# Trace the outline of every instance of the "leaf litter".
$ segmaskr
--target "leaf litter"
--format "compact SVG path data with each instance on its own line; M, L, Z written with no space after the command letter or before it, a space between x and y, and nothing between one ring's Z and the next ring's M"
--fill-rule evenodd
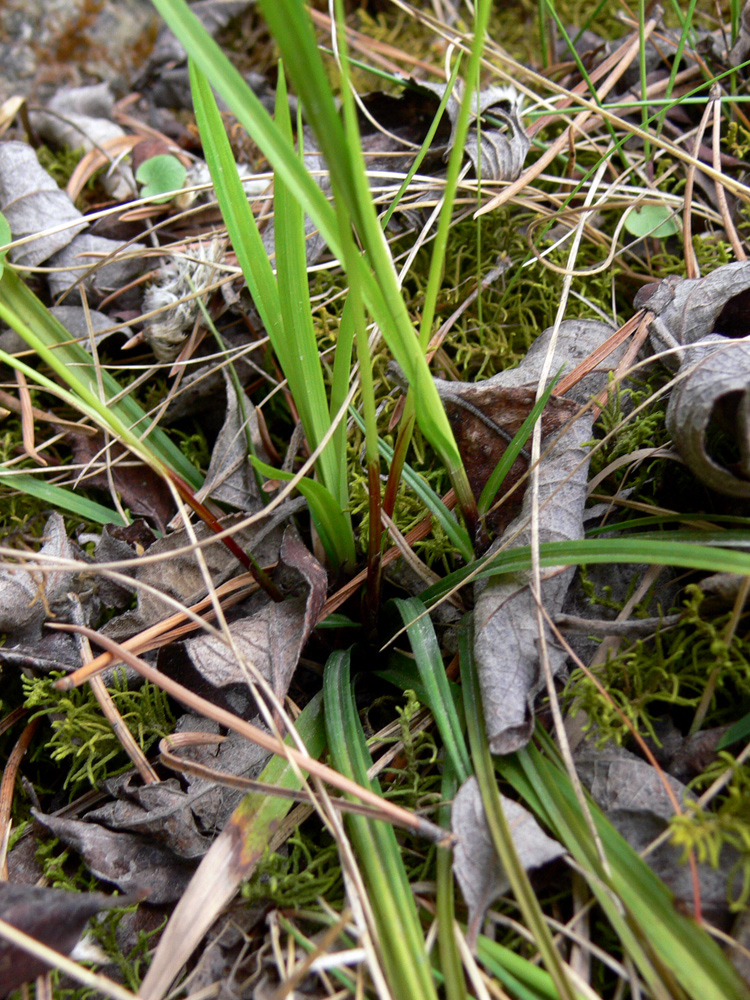
M192 607L239 572L239 562L224 546L208 543L212 529L169 527L175 508L171 491L110 448L109 463L80 482L114 491L131 513L147 516L153 528L126 539L109 526L93 537L94 555L69 538L60 515L49 517L33 570L7 561L0 570L6 641L0 657L29 671L79 666L81 643L64 633L44 634L45 621L76 621L75 604L94 627L108 611L104 634L130 640L174 611L176 603ZM260 322L238 289L230 252L219 242L187 244L183 260L151 254L132 220L116 223L117 238L83 231L89 220L41 167L27 142L0 142L0 204L15 238L35 237L10 250L14 264L52 267L44 279L49 297L85 305L62 320L74 336L110 350L111 328L126 332L141 312L163 312L144 324L143 339L159 360L188 364L202 312L181 284L186 269L213 317L243 318L247 342L260 339ZM740 262L718 268L703 279L668 278L638 294L635 306L650 309L651 348L676 376L667 411L667 430L693 475L717 492L741 499L747 496L748 463L746 330L747 266ZM258 705L242 661L253 664L281 702L322 613L327 593L326 571L294 529L281 527L301 506L296 501L233 536L262 565L279 564L275 577L287 599L277 604L258 592L228 612L228 631L175 641L149 657L163 670L246 718L257 718ZM126 892L148 892L149 903L177 902L218 832L236 820L242 794L187 773L142 786L131 774L106 781L107 801L74 820L34 810L36 821L80 853L91 873ZM601 396L623 353L622 347L581 379L573 391L551 398L541 419L543 454L536 497L524 493L529 454L521 452L500 492L512 495L491 509L475 542L491 552L528 543L531 503L538 504L538 541L583 539L590 442L595 432L592 398ZM568 656L549 633L540 637L528 573L475 584L476 654L490 748L497 753L517 752L532 737L536 700L543 685L539 667L540 643L546 642L553 674L563 680ZM435 380L465 461L476 500L536 398L549 329L537 337L520 367L479 382ZM258 516L265 500L247 456L248 434L261 451L264 423L243 388L224 370L209 383L223 388L226 408L199 387L213 423L215 443L200 501L240 512L220 521L221 528ZM96 148L132 138L131 149L168 151L170 132L188 144L183 125L149 93L140 109L160 125L158 138L133 135L112 120L122 116L105 84L59 91L42 109L29 111L32 128L57 146ZM669 825L674 809L654 768L623 750L604 753L586 743L577 761L614 824L640 849ZM412 164L446 88L411 78L400 96L377 94L362 98L361 128L372 174L406 171ZM452 826L460 834L453 865L468 908L469 940L475 942L488 907L508 889L491 845L476 782L470 777L454 800ZM482 130L472 129L464 153L483 182L520 177L531 143L513 90L489 86L476 94ZM460 104L451 94L445 117L397 216L400 230L423 225L450 150ZM563 321L551 370L566 376L608 339L613 328L594 320ZM227 775L258 775L268 755L234 734L213 746L187 751ZM503 799L525 867L536 868L564 852L514 800ZM186 90L184 55L172 35L163 30L145 73L166 90ZM712 917L723 920L728 868L739 859L725 850L720 869L701 865L701 886ZM681 902L690 903L690 887L674 846L662 845L650 861ZM570 594L572 568L545 570L541 595L547 614L558 616ZM75 464L93 468L107 443L103 437L63 430ZM100 179L107 197L123 201L136 195L132 169L122 159ZM216 30L249 5L195 4L199 16ZM304 133L305 163L328 181L310 133ZM322 259L327 250L309 222L308 263ZM196 716L183 716L178 731L220 731ZM153 264L162 266L142 299L131 295ZM663 72L663 51L649 42L647 57L653 73ZM239 165L254 197L268 182ZM678 801L691 800L685 785L668 778ZM678 109L666 117L666 130L685 127ZM226 956L206 976L227 976ZM636 83L637 74L614 93L623 97ZM193 236L174 218L175 233L188 240ZM175 402L189 412L191 397L185 392ZM263 236L273 248L272 216ZM736 47L728 58L738 66L742 51ZM211 364L191 376L199 385ZM725 157L724 164L736 168L740 159ZM195 558L196 536L205 566ZM88 300L108 311L90 312ZM380 177L372 192L382 198Z

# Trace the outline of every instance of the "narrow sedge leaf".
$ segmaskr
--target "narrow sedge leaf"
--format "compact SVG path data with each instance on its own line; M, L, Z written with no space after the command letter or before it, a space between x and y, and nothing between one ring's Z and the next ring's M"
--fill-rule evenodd
M347 298L341 316L337 338L334 358L333 375L331 383L329 416L332 421L343 405L349 392L352 373L352 358L355 335L355 303ZM341 420L334 431L331 445L342 473L338 478L340 492L337 498L342 507L349 505L349 492L346 471L347 431L347 420Z
M466 84L453 134L443 193L443 199L436 233L432 246L432 255L419 334L420 345L426 350L431 335L438 294L442 280L448 236L452 221L453 209L466 143L472 106L476 105L482 53L487 32L491 6L490 0L477 0L475 7L474 30L470 56L466 74Z
M356 560L353 537L348 517L341 509L332 495L323 484L307 477L301 477L295 485L301 494L307 499L314 522L327 555L334 567L352 567ZM271 480L275 479L288 482L296 478L293 474L278 469L251 455L251 462L258 471Z
M428 703L431 708L448 756L460 782L464 782L473 772L468 750L455 706L451 694L433 624L423 603L417 598L395 599L393 602L405 626L422 682L429 693Z
M310 448L316 448L329 429L330 416L309 297L309 281L307 272L304 215L301 205L285 182L281 171L274 174L274 225L277 281L281 308L283 349L278 355L288 381ZM283 68L280 64L276 95L276 121L289 143L294 144ZM332 494L340 495L338 480L342 470L337 467L332 449L328 446L320 455L317 466L321 480Z
M389 824L359 816L350 816L346 819L368 889L378 929L378 944L392 996L412 1000L437 1000L437 995L414 898L410 888L393 828ZM367 771L372 764L354 701L350 673L350 652L339 651L330 656L324 671L324 698L328 744L334 766L341 773L379 792L378 782L368 780Z
M204 153L229 235L251 295L275 350L279 344L282 352L284 334L277 283L253 214L242 185L220 114L207 79L192 60L189 65L191 86L196 117ZM283 355L278 355L283 365Z
M207 80L195 63L190 61L190 72L196 115L207 161L227 229L249 289L294 396L308 440L313 449L328 430L329 416L319 357L313 329L304 256L304 222L302 210L279 172L276 176L276 219L278 281L274 274L254 217L241 183L219 111ZM339 507L334 529L330 507L317 490L317 498L310 501L321 532L327 538L323 545L336 566L353 561L354 545L351 526ZM321 477L327 486L332 485L337 497L346 496L338 481L342 473L331 450L327 448L320 459ZM308 496L315 489L304 484L299 490ZM286 127L290 131L287 108ZM338 537L342 531L350 538Z
M724 572L750 575L750 554L723 547L698 544L702 534L697 531L695 543L673 541L666 539L664 534L654 532L633 537L613 539L586 539L570 541L541 543L539 547L539 560L542 567L554 566L617 563L641 563L679 567L715 573ZM468 580L486 579L494 576L528 570L531 565L531 551L529 545L495 553L450 574L421 593L421 599L428 607ZM728 530L724 535L723 546L734 543ZM740 532L744 545L748 542L748 532Z
M438 920L438 944L441 970L444 978L444 989L446 1000L468 1000L468 993L462 964L455 937L455 892L452 868L452 852L440 846L437 850L436 873L436 905ZM458 791L459 779L449 759L445 763L441 788L442 803L439 813L439 822L446 827L450 827L450 804Z
M478 510L480 517L487 513L505 478L532 433L534 425L539 418L551 395L555 384L562 373L558 372L537 401L504 452L483 488L478 504Z
M161 462L180 476L196 490L202 483L201 475L163 431L152 423L136 401L129 395L121 396L122 388L106 370L96 371L92 357L80 344L71 341L69 333L25 284L11 267L6 266L0 280L0 318L15 330L43 361L47 363L78 398L89 414L94 413L98 424L122 439L129 448L137 448L137 453L154 467ZM59 394L59 388L25 365L26 376L40 384L50 384ZM7 363L19 368L22 364L10 359Z
M593 893L654 995L673 995L680 990L692 1000L748 1000L750 992L719 947L700 926L676 909L671 893L615 829L593 802L588 804L608 861L609 874L602 869L592 835L582 814L569 778L549 741L540 734L546 745L544 756L534 745L509 757L495 759L504 779L511 782L525 802L565 845L576 860Z
M10 227L4 215L0 212L0 247L10 243L12 239L12 235ZM0 276L1 278L5 263L7 250L0 251Z
M419 422L424 434L440 456L453 481L463 509L472 510L475 506L453 436L423 353L415 348L416 335L396 279L392 259L367 188L367 197L360 196L351 171L366 172L360 152L355 158L356 166L351 162L359 143L343 141L343 127L336 111L308 16L299 0L277 0L264 6L264 14L278 44L330 170L333 188L345 200L365 250L365 256L344 254L341 239L352 239L351 233L340 228L333 209L288 142L254 94L182 0L152 0L190 56L253 138L273 167L283 177L338 259L356 260L365 302L394 356L415 389Z
M477 957L491 975L495 976L505 988L511 991L511 995L516 996L521 1000L559 1000L559 995L549 974L532 962L508 948L480 934L476 943ZM584 996L576 991L577 998Z
M0 483L5 486L35 497L50 507L63 510L90 521L104 525L109 524L128 525L119 512L73 492L73 491L45 481L34 475L5 471L0 466Z
M526 926L532 934L544 965L555 985L560 1000L574 1000L575 994L537 898L519 858L508 822L505 815L497 786L483 719L477 671L473 655L473 630L470 621L459 635L459 650L466 708L467 726L472 758L488 825L495 849L512 888Z
M385 230L395 210L409 186L413 177L416 173L431 145L456 82L461 63L462 53L458 52L444 92L435 115L431 123L424 140L394 198L383 217L381 227Z

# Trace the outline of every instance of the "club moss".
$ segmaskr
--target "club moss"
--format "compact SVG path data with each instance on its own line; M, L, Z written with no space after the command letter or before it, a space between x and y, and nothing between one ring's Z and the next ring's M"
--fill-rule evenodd
M677 626L657 631L652 639L639 639L617 656L610 658L596 670L597 678L608 694L606 700L599 692L593 682L577 669L572 672L565 698L586 711L598 741L613 740L619 744L629 739L630 731L615 708L643 735L658 741L654 722L676 708L683 718L698 709L709 679L718 667L716 687L705 725L718 725L736 720L737 704L750 702L750 638L735 633L728 643L723 636L731 613L709 618L702 610L703 593L691 584L681 609L682 619Z
M29 720L41 716L50 720L46 738L38 740L31 760L42 758L64 766L65 776L61 785L73 795L85 786L97 788L104 779L128 769L131 765L88 684L64 693L54 690L53 682L61 674L52 674L48 677L24 677L25 707L30 711ZM130 732L145 752L159 739L173 730L174 724L167 697L162 691L147 682L136 689L129 689L125 671L114 669L114 682L108 689Z

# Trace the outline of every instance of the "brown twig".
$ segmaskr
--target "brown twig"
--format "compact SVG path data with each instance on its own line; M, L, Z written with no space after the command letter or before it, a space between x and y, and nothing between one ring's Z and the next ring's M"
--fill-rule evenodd
M8 874L6 857L11 821L11 809L16 779L21 762L29 746L35 731L42 717L37 717L26 725L11 752L4 768L0 785L0 828L2 839L0 846L0 880L7 881Z

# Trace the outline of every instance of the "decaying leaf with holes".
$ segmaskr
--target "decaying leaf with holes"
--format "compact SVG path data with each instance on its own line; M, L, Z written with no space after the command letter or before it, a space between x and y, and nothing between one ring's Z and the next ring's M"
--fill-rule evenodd
M717 268L703 279L687 279L671 276L658 283L646 286L636 295L635 306L650 309L656 315L650 327L652 345L662 356L663 363L678 374L668 404L666 420L675 447L695 476L712 489L729 496L744 498L750 497L750 345L745 339L750 333L750 262L737 262Z

